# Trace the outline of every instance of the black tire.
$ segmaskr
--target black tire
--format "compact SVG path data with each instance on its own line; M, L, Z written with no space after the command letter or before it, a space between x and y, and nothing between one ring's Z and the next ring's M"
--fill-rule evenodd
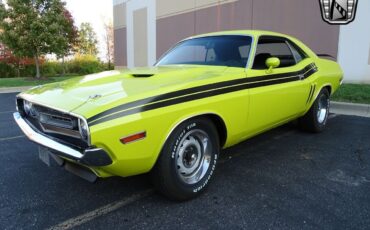
M327 88L323 88L318 95L315 101L308 112L302 117L298 119L299 125L303 130L316 133L322 132L325 128L327 123L329 113L330 103L330 94ZM320 108L326 109L325 114L321 114L325 111ZM318 112L321 111L321 113Z
M151 179L157 190L170 199L180 201L188 200L195 197L205 190L210 181L215 169L220 150L219 138L216 127L210 120L203 118L196 118L184 122L177 127L171 134L165 144L155 166L151 172ZM194 173L187 175L186 172L194 169ZM199 168L194 167L198 165L197 162L199 162ZM207 137L207 145L202 144L206 142ZM193 157L195 155L198 157Z

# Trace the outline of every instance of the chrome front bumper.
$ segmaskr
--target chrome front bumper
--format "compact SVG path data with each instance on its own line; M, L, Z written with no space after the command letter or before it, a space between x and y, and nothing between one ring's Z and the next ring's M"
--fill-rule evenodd
M18 125L27 137L32 141L51 150L55 154L60 156L77 162L85 165L92 166L106 166L112 164L112 161L108 154L102 149L98 148L92 148L86 149L82 152L81 152L66 145L60 143L44 135L39 133L32 128L22 117L19 112L14 112L13 116Z

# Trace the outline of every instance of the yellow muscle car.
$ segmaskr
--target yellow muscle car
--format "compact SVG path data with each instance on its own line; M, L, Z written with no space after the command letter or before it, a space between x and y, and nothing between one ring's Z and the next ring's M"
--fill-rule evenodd
M121 176L125 177L149 172L156 188L170 198L180 200L190 199L203 191L207 186L214 172L221 149L227 148L262 132L296 119L303 129L313 132L321 132L325 128L328 116L330 95L334 93L342 82L343 74L339 65L332 61L320 58L304 44L293 37L277 33L262 31L227 31L196 36L181 41L165 54L153 67L111 71L75 78L62 82L36 87L17 96L17 106L18 112L14 113L15 120L30 140L40 145L39 157L49 165L51 159L69 171L90 181L95 181L97 177Z

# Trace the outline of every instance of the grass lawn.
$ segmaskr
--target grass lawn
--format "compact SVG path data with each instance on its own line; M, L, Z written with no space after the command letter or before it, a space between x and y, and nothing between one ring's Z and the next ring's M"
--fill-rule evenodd
M64 77L50 77L45 79L37 80L30 78L0 78L0 88L3 87L12 87L31 86L35 86L49 83L61 81L66 80L77 76L66 76Z
M343 84L332 97L332 101L336 101L347 102L357 103L370 104L370 85L362 84Z

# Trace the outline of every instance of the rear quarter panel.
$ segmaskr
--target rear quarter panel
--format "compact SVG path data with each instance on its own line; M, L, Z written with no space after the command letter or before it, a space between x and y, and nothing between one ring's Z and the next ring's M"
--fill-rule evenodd
M286 37L295 43L302 48L305 53L309 56L316 65L318 69L318 72L308 79L314 86L315 84L316 89L313 96L313 100L308 105L306 110L307 112L315 100L322 88L326 87L330 87L331 91L331 94L335 93L335 92L340 86L343 79L343 72L339 64L336 62L328 59L320 58L307 46L302 42L300 40L293 37L288 36Z
M311 103L312 104L320 92L322 88L326 87L330 87L330 91L331 95L335 93L340 86L342 81L343 81L343 72L339 64L333 61L327 59L317 58L315 60L316 66L317 64L318 71L314 76L312 80L313 84L316 85L316 91L315 91L313 99Z

